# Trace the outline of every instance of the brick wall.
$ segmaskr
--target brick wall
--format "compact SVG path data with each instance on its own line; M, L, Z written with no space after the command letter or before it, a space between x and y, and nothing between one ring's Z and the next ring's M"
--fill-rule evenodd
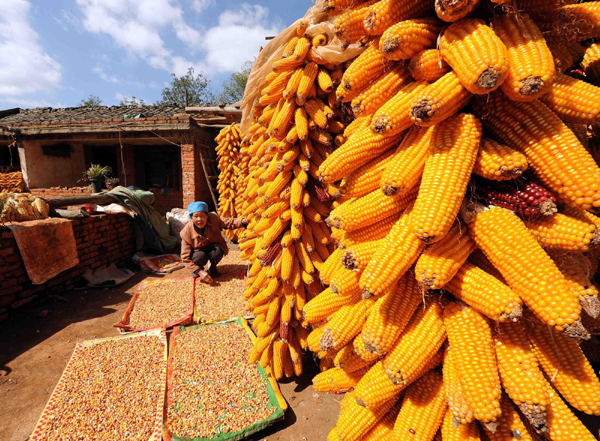
M152 190L155 196L155 201L154 205L156 210L163 216L174 208L183 208L183 191L168 191L166 196L164 195L162 190ZM42 197L67 196L79 196L88 194L92 194L92 190L88 187L80 187L66 188L56 187L54 188L35 188L30 190L31 194Z
M118 266L123 264L135 253L135 244L133 234L132 219L124 214L116 215L103 215L80 219L72 220L80 263L75 267L65 271L41 285L33 285L27 275L17 244L10 230L0 227L0 322L21 309L44 300L54 293L59 293L73 288L78 278L89 269L96 269L107 264L114 263Z

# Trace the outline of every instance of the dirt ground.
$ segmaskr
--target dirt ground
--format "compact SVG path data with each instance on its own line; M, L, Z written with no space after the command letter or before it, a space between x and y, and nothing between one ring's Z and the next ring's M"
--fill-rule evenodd
M0 333L0 401L3 405L0 420L0 441L24 441L28 439L67 363L77 342L91 339L119 335L118 330L112 326L119 322L138 283L148 279L167 277L184 277L188 275L187 270L180 270L166 276L158 276L138 273L124 285L115 288L78 290L62 293L59 300L50 300L11 320L2 323ZM280 384L281 390L289 405L285 420L253 436L250 440L288 441L325 440L328 433L335 424L339 411L339 405L342 395L316 393L312 388L311 379L319 371L310 357L305 356L305 373L302 378L284 380Z

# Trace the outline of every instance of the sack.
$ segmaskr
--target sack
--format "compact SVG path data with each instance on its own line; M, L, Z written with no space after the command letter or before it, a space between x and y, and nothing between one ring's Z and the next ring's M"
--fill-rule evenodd
M27 193L0 193L0 222L20 222L47 218L49 213L49 205L42 199Z
M180 234L185 226L191 219L188 211L180 208L176 208L166 214L166 218L170 228L171 234L177 238L177 244L180 245L181 243L181 238Z
M252 118L252 109L258 102L262 90L266 85L266 75L272 71L272 64L281 58L286 45L296 34L296 27L299 19L268 43L259 54L250 74L247 82L241 107L242 111L241 130L247 134L250 127L253 123ZM305 33L307 37L311 38L319 34L327 34L329 42L327 45L315 48L316 55L330 63L339 64L355 58L367 48L359 44L353 44L344 49L344 44L336 36L334 24L338 17L330 15L322 11L323 6L321 2L310 8L302 19L309 25Z

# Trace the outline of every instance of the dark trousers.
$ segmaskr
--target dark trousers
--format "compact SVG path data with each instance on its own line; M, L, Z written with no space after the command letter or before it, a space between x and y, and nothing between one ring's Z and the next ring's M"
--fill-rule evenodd
M219 246L215 245L210 245L202 249L194 251L192 255L191 260L202 269L204 269L204 267L209 260L211 263L211 271L215 271L217 265L222 259L224 255L223 250Z

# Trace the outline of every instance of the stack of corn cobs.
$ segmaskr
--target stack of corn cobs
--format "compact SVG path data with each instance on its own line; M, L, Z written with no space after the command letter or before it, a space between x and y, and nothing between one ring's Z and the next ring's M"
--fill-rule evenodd
M311 47L328 43L325 35L306 37L304 22L267 78L249 133L250 172L244 184L244 215L253 219L240 245L252 262L246 295L257 317L259 340L250 359L271 367L277 377L301 372L300 349L306 347L319 355L322 372L313 379L316 391L350 391L341 402L341 415L328 440L474 440L548 439L554 441L595 439L571 409L600 416L600 383L582 350L600 328L598 290L591 280L596 273L600 240L600 170L591 152L600 104L600 46L589 42L600 37L600 2L538 1L410 0L329 0L316 5L335 16L337 37L348 45L365 45L364 53L338 67L320 59ZM356 118L345 126L350 109ZM323 219L331 229L331 240Z
M216 138L217 146L216 151L219 158L218 162L219 174L217 188L219 195L219 201L218 214L222 217L233 218L237 218L241 202L237 196L240 175L245 164L240 161L240 149L242 141L242 133L238 125L232 124L222 129ZM236 230L226 230L225 233L231 240L236 240L240 231Z

